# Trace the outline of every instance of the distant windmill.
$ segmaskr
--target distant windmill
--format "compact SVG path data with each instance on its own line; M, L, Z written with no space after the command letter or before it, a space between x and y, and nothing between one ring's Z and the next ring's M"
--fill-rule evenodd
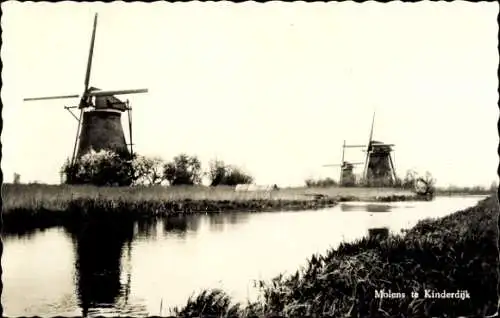
M373 133L375 113L373 115L371 129L367 145L346 145L345 140L343 144L341 164L334 164L324 165L324 167L330 167L341 166L341 172L340 183L343 185L348 185L354 182L354 178L353 169L354 165L364 165L362 180L368 185L393 185L397 179L394 167L394 163L391 154L393 151L394 144L387 144L373 140ZM366 155L364 163L362 162L351 163L344 160L344 153L346 148L365 148Z
M353 185L355 182L355 176L353 171L355 165L360 165L364 163L362 162L356 162L352 163L344 160L345 154L345 148L348 148L352 146L346 145L346 143L344 139L342 150L342 154L341 163L339 164L331 164L323 165L323 167L340 167L340 176L339 180L340 184L346 186Z
M95 15L85 78L84 83L84 90L81 96L76 94L70 95L29 98L25 98L24 101L48 100L57 99L81 98L78 106L65 106L64 108L69 111L78 122L76 135L71 162L72 165L76 158L81 157L91 149L96 151L103 150L112 150L122 154L129 155L133 153L132 146L132 127L131 108L128 101L124 102L113 96L120 95L142 93L148 92L148 89L133 89L127 90L105 91L89 86L97 22L97 12ZM128 150L121 122L121 112L128 111L129 134L130 132L129 140L130 150ZM80 109L79 117L70 110L74 108Z

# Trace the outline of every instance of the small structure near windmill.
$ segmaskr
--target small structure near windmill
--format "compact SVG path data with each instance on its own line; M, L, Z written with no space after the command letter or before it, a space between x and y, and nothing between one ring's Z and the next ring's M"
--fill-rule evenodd
M345 141L344 141L342 149L342 157L341 164L334 164L324 165L324 167L332 167L341 166L340 180L340 184L344 186L352 186L355 182L353 170L355 165L364 165L361 181L368 186L391 186L395 184L397 178L391 153L393 152L394 144L386 144L382 142L373 140L373 133L375 114L374 112L369 139L367 145L347 145ZM361 162L351 163L344 160L346 148L365 148L364 152L366 152L365 161Z
M13 183L15 184L19 184L22 182L20 181L21 175L17 173L14 173L13 176Z
M94 18L93 30L91 38L89 55L84 83L84 92L80 95L70 95L29 98L25 98L24 101L63 99L80 98L80 103L76 106L64 106L78 122L75 141L71 161L72 166L76 159L81 157L92 149L96 151L105 150L111 150L119 154L128 156L133 153L132 145L132 125L131 108L128 101L122 101L114 96L119 95L145 93L149 91L146 89L138 89L107 91L103 91L94 87L89 87L91 69L97 24L97 12ZM126 142L121 120L121 114L126 111L128 112L129 136L129 143ZM71 110L76 108L80 110L79 117Z

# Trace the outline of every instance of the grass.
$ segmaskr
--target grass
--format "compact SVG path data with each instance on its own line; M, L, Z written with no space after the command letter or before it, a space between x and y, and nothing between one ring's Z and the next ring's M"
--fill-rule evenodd
M4 214L17 209L32 210L44 210L58 211L67 210L71 203L80 200L90 200L98 202L114 202L122 204L142 202L179 202L188 200L197 201L232 201L239 202L243 201L262 200L310 201L315 199L313 194L320 194L332 198L356 198L360 200L369 200L378 197L403 196L413 197L413 193L395 189L331 188L287 188L271 192L235 192L232 187L217 187L213 188L201 186L189 186L167 187L156 186L152 187L104 187L36 184L4 184L2 189Z
M333 188L291 188L268 192L237 192L231 187L178 186L174 187L107 187L31 184L4 184L2 189L4 233L24 233L31 230L71 224L90 219L97 220L107 218L139 218L198 213L241 211L255 212L276 211L312 210L333 206L340 201L366 200L379 201L398 201L419 199L412 193L391 189Z
M498 217L499 209L496 197L491 196L473 207L437 220L423 220L402 236L392 236L380 241L365 238L353 243L345 243L323 255L313 255L308 261L306 266L290 276L279 276L269 282L260 282L261 297L256 302L244 304L233 303L228 295L220 290L209 290L189 299L184 307L171 310L178 317L302 317L306 316L353 317L456 317L465 316L482 317L496 313L498 303ZM469 299L436 299L422 297L426 289L439 292L463 290L471 294ZM375 298L375 291L405 292L406 297L397 299ZM414 299L409 295L413 291L420 292L420 297Z

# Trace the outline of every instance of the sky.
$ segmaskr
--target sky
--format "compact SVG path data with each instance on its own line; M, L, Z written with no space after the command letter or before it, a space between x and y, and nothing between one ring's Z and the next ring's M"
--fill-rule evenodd
M134 151L146 156L159 156L169 161L179 153L197 155L205 166L214 158L239 166L253 175L258 184L302 185L306 178L339 177L339 168L326 168L321 165L340 163L344 139L349 144L367 144L372 117L375 110L374 139L395 144L394 160L397 174L403 176L408 169L431 172L439 185L488 185L497 180L498 112L498 26L496 20L499 8L497 3L454 2L387 3L367 2L299 3L214 3L200 2L178 3L78 3L74 2L44 3L3 2L1 59L3 63L1 96L4 107L2 113L4 124L1 138L3 149L2 167L5 181L11 183L14 172L20 173L22 182L60 183L59 168L71 154L78 122L62 107L77 105L78 99L23 102L24 97L82 94L94 12L99 14L90 85L106 90L148 88L148 94L127 95L133 109ZM344 158L351 162L364 161L360 149L348 149ZM122 116L125 135L128 139L127 116Z

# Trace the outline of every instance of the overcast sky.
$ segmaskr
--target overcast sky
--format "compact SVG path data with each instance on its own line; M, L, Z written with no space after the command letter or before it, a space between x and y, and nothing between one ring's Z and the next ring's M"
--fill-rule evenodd
M149 88L149 94L127 96L133 108L134 149L142 155L158 155L168 160L182 152L198 155L205 166L214 156L244 168L256 177L256 183L301 184L308 177L338 177L339 168L322 168L323 164L340 162L342 141L358 144L368 142L372 113L376 110L374 139L396 144L395 162L398 175L412 168L423 172L430 171L441 185L487 185L496 180L498 135L496 125L498 118L497 3L456 2L388 3L242 3L142 3L82 4L73 2L51 3L2 3L2 52L3 150L2 167L6 181L10 183L14 172L20 173L22 181L59 182L59 169L72 150L78 122L62 107L76 104L78 100L23 102L24 97L82 93L94 12L99 15L90 85L105 89ZM357 149L346 152L346 160L363 161L363 153ZM122 116L125 132L128 140L126 116Z

